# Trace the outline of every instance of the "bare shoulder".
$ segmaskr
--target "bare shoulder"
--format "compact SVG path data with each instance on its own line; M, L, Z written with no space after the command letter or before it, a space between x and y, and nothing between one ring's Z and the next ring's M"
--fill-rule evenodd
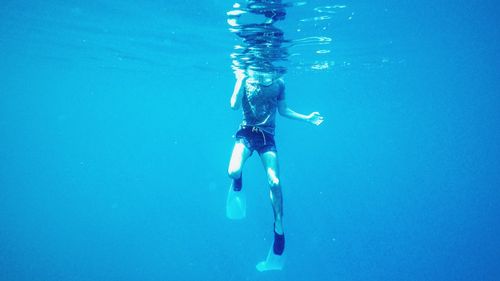
M285 82L283 78L281 76L279 79L278 77L275 81L275 85L277 85L280 89L280 90L284 89L285 85Z
M277 85L280 92L284 92L285 90L285 82L283 78L281 77L277 79L276 82Z

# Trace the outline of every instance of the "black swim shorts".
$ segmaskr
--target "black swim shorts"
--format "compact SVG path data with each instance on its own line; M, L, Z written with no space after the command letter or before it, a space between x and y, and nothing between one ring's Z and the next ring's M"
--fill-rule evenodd
M254 150L258 152L260 155L266 152L271 151L277 151L275 143L274 136L271 134L257 127L249 126L241 126L237 132L235 136L237 142L241 142L253 153Z

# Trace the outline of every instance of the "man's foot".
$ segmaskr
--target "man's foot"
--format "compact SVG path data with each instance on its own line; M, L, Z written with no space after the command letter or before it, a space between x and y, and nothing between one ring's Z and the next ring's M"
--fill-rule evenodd
M280 229L277 228L275 223L274 228L274 237L273 250L274 254L278 255L282 255L284 251L285 245L285 239L282 227L280 227Z
M242 175L237 179L233 179L232 182L232 187L234 191L241 191L242 187Z

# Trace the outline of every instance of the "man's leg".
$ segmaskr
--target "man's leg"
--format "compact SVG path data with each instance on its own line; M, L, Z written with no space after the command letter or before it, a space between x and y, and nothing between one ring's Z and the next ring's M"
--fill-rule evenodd
M246 217L246 198L245 193L241 191L242 185L241 172L245 161L248 159L252 152L242 143L236 142L233 150L228 170L229 175L232 179L231 185L228 192L226 203L226 216L230 219L242 219Z
M274 246L274 250L275 254L282 255L284 248L284 234L282 218L283 216L283 206L282 191L279 176L279 167L278 163L277 154L275 151L267 151L261 155L262 162L266 171L270 188L270 196L275 218L274 227L275 237Z
M228 173L229 177L231 177L233 181L232 185L234 186L236 191L239 191L241 188L241 179L242 169L245 162L251 155L251 151L242 143L237 141L234 146L231 157L228 169Z
M279 169L277 155L276 151L268 151L260 155L261 159L265 169L267 175L268 181L270 188L270 196L273 209L274 213L275 223L275 230L278 234L282 234L283 232L282 218L283 214L283 203L281 186L279 178Z

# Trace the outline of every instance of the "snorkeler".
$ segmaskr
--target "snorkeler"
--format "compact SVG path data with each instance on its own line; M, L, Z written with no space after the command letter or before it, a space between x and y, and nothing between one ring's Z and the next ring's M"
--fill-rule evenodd
M285 242L283 223L283 208L282 189L280 179L277 152L274 138L275 132L275 118L277 110L281 116L307 122L318 126L323 122L323 118L317 111L307 115L298 113L289 108L285 100L285 85L280 73L275 70L249 68L246 72L237 72L237 79L231 99L231 108L237 111L242 105L243 117L240 127L235 136L235 142L230 161L228 171L229 176L232 180L227 199L227 216L232 219L241 219L245 217L246 204L242 189L242 171L245 161L251 156L253 152L257 151L261 159L267 175L268 183L270 187L270 197L274 214L274 239L272 250L269 255L281 256L284 252ZM280 268L269 268L269 263L263 270Z

